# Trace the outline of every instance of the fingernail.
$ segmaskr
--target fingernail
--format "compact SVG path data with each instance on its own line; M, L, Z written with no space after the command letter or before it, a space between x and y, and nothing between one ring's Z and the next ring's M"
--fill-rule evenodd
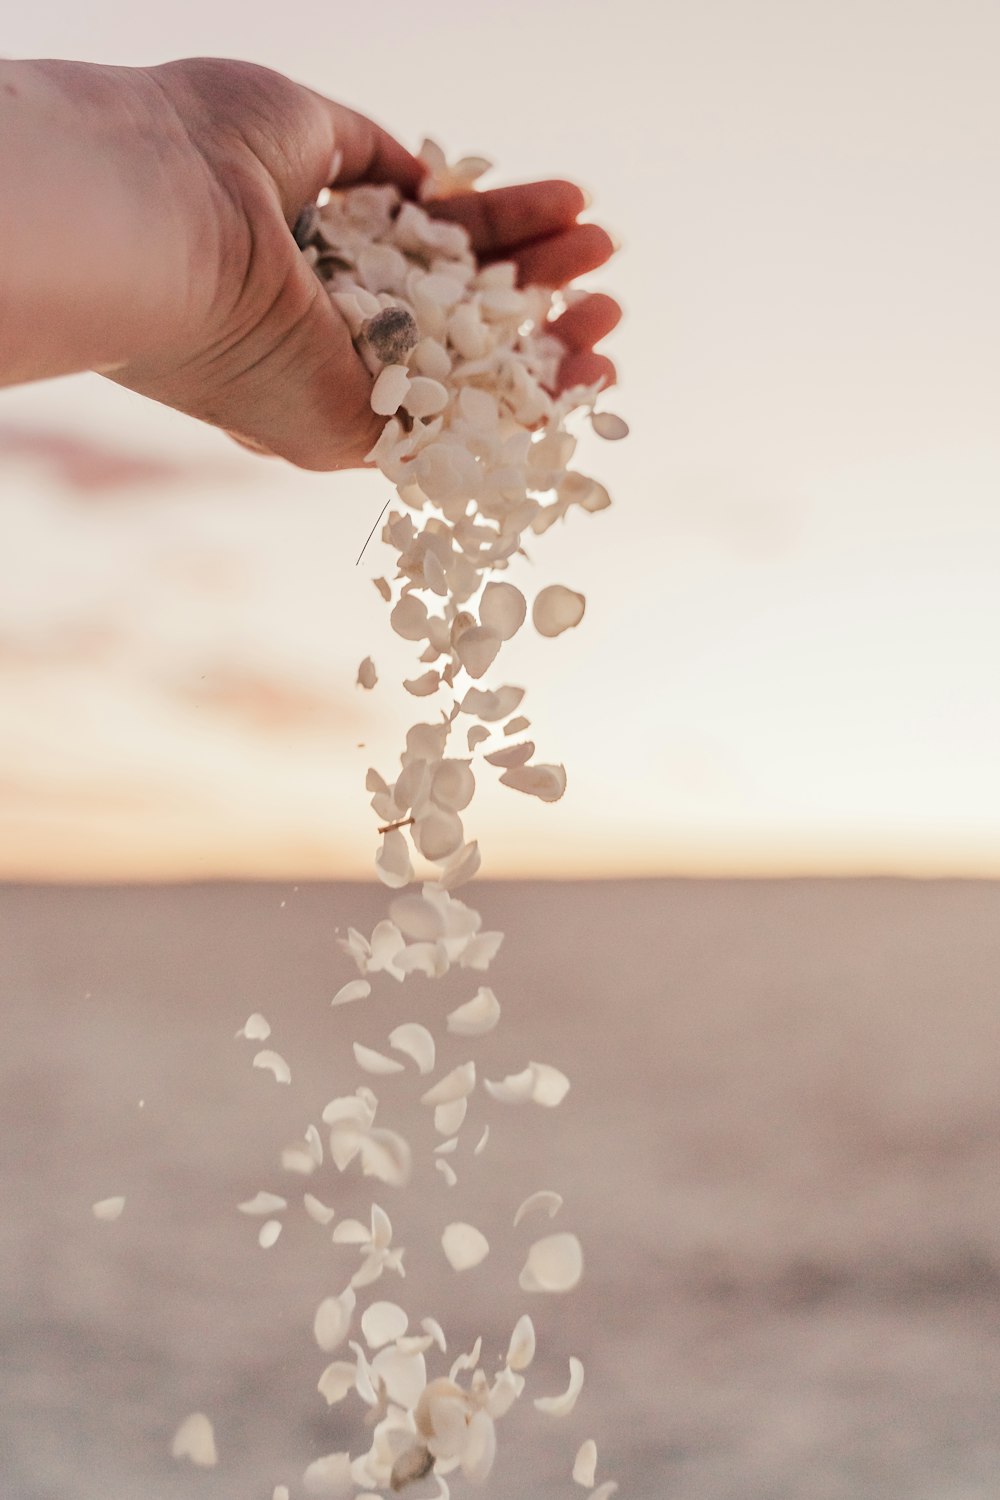
M610 231L606 231L611 242L614 254L618 252L623 248L622 242L617 235Z
M579 190L583 198L584 202L582 211L587 212L593 205L593 195L585 188L580 185Z

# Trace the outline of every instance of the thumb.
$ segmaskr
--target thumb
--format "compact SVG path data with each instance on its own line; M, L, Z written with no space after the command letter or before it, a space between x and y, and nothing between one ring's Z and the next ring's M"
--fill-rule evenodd
M214 371L212 384L186 409L254 446L261 447L304 469L323 471L360 467L381 433L383 422L371 409L372 378L355 349L347 325L309 265L294 251L282 288L259 323L232 352L232 368Z

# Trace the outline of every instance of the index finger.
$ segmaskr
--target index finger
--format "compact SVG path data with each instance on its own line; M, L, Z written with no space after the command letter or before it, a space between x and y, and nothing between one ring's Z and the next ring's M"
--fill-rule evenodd
M424 207L433 217L461 224L469 233L473 248L479 256L499 256L525 243L556 233L571 226L588 205L584 192L573 183L562 180L550 180L516 186L464 193L426 203Z

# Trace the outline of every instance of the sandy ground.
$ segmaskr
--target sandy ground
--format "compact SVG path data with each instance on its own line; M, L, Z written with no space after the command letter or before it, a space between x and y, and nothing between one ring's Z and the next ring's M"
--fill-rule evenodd
M493 1493L507 1500L584 1496L568 1476L580 1440L598 1439L598 1478L618 1477L623 1500L986 1500L1000 1489L1000 885L962 882L804 881L477 885L475 905L508 936L488 978L505 1008L500 1031L477 1047L490 1077L541 1059L564 1066L574 1085L561 1110L474 1105L455 1162L461 1182L451 1191L421 1158L411 1191L379 1191L407 1253L408 1277L377 1289L443 1321L457 1350L481 1330L492 1362L526 1305L537 1320L540 1349L528 1396L561 1390L569 1352L585 1359L588 1384L571 1419L544 1419L525 1402L504 1422ZM357 1086L349 1041L381 1045L397 1021L444 1014L480 981L383 983L365 1006L331 1012L326 1000L353 971L334 943L336 928L371 925L384 912L385 892L369 886L210 886L113 890L7 888L0 903L3 1027L0 1066L0 1493L8 1500L268 1500L279 1481L300 1498L303 1465L319 1454L360 1445L357 1403L327 1409L314 1387L324 1361L309 1333L317 1300L341 1288L355 1261L294 1207L278 1246L265 1253L234 1204L262 1188L301 1192L276 1157L332 1095ZM525 1298L514 1282L532 1225L508 1232L513 1206L534 1187L557 1187L567 1199L558 1224L579 1231L588 1255L584 1286L565 1298ZM252 1009L265 1012L294 1073L290 1090L250 1067L251 1048L232 1034ZM214 1417L220 1466L205 1472L169 1459L173 1428L195 1408ZM460 1217L481 1225L495 1246L482 1268L456 1277L437 1246L443 1224ZM370 1199L356 1176L325 1166L308 1185L346 1214L364 1212ZM419 1081L409 1073L380 1087L387 1120L417 1122ZM121 1221L97 1224L89 1205L116 1192L128 1196ZM469 1045L448 1039L441 1066L464 1060ZM494 1130L481 1159L470 1153L485 1118Z

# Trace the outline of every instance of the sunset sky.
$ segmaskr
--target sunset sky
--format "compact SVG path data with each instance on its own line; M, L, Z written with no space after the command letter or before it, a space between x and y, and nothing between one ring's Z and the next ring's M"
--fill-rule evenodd
M430 134L453 156L481 152L498 164L483 185L557 175L581 182L624 249L589 284L620 296L627 318L608 346L622 376L607 404L632 425L625 444L582 437L575 464L608 484L615 507L551 530L507 576L527 592L560 581L588 596L584 625L552 642L525 631L503 649L503 680L523 683L539 759L566 763L570 789L553 807L498 786L485 765L467 827L482 842L485 875L872 873L1000 875L1000 101L1000 8L989 2L746 3L490 3L238 5L232 0L178 0L159 11L112 0L52 0L5 17L3 52L144 65L195 54L236 55L272 66L375 117L414 150ZM363 778L372 763L390 776L414 704L396 684L414 666L371 582L391 561L378 542L354 561L390 490L378 474L316 475L249 456L212 430L88 374L0 393L0 878L367 875L376 841ZM373 694L354 687L357 662L371 653L382 679Z

